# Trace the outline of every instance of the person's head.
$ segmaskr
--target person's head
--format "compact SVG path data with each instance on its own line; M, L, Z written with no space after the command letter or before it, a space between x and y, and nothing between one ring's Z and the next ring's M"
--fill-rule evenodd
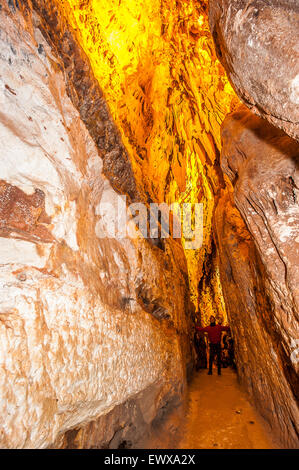
M219 325L222 325L223 321L223 318L221 317L219 317L218 322Z
M210 322L211 324L215 323L215 318L212 314L210 317Z

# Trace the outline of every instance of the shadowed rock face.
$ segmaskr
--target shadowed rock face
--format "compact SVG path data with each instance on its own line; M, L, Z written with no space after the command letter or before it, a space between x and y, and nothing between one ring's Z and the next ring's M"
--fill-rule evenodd
M243 107L225 119L222 128L222 144L221 167L233 185L223 192L215 213L215 224L220 257L221 277L225 299L235 334L237 356L240 374L261 412L277 432L286 447L298 447L298 373L299 363L297 354L299 333L298 328L299 296L298 286L299 240L298 234L299 218L298 198L299 194L299 144Z
M215 42L217 54L227 73L237 93L248 107L258 114L296 139L299 140L299 50L298 41L299 7L297 0L273 0L269 1L257 0L252 1L246 0L210 0L209 5L209 19L211 31Z
M299 145L278 128L299 140L299 58L298 39L299 7L296 1L273 0L269 2L258 0L217 1L211 0L209 4L209 21L218 56L226 70L237 94L254 113L268 120L273 126L243 107L236 112L226 117L222 125L221 167L230 181L221 194L214 217L223 291L231 322L235 332L237 356L240 374L261 412L271 424L286 447L298 447L298 347L299 277L297 268L299 260L299 202Z

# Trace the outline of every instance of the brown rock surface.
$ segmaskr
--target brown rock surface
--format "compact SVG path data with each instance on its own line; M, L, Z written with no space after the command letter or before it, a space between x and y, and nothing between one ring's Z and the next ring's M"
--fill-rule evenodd
M144 448L145 445L149 440L156 427L160 427L164 420L170 415L170 411L174 412L182 402L182 390L179 385L177 389L174 387L170 394L163 386L163 380L157 380L157 382L151 385L125 402L117 406L111 411L90 422L84 426L75 428L60 435L50 447L55 449L60 448L74 449L81 448L114 449Z
M273 0L265 2L264 0L210 0L209 5L209 19L211 31L215 42L218 57L225 69L237 93L249 108L299 141L299 5L297 0Z
M45 196L43 191L36 189L32 195L27 195L18 188L0 180L0 235L9 237L12 233L14 237L32 240L42 240L45 242L53 241L53 237L46 226L51 222L45 211Z
M223 145L221 159L222 169L232 182L232 189L223 191L215 213L215 223L220 259L222 285L228 312L234 333L239 372L261 413L271 424L286 447L298 447L298 367L298 320L299 282L298 273L299 251L299 210L298 201L299 173L298 169L299 145L285 134L258 117L244 107L225 118L222 129Z

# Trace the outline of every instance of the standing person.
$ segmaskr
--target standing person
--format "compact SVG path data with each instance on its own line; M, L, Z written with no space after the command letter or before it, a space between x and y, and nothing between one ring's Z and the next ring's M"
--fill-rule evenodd
M210 316L210 325L206 327L199 327L195 326L196 330L202 332L207 332L210 346L209 369L208 375L212 375L212 369L214 358L217 357L218 375L221 375L221 335L222 331L231 331L229 326L216 325L215 318L214 316Z

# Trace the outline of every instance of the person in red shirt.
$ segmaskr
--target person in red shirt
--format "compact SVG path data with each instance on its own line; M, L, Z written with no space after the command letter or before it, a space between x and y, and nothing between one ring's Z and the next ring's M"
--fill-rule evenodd
M209 363L209 370L208 375L212 375L212 367L215 356L217 357L218 375L221 375L221 337L222 331L231 331L229 326L216 325L215 318L214 316L210 316L210 325L206 327L201 327L195 326L196 330L200 332L207 332L209 341L210 348Z

